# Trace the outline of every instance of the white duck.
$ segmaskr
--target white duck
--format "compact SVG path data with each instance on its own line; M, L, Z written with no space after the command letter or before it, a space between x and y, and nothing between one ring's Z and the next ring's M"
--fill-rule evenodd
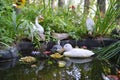
M77 48L73 48L71 44L65 44L63 48L64 48L65 52L63 54L64 56L73 57L89 57L95 54L95 53L92 52L92 51L84 49Z
M40 19L41 20L45 19L40 15L36 17L35 21L35 25L33 27L34 31L37 31L39 35L42 40L45 40L44 29L39 23L38 20Z
M88 31L88 34L91 35L92 35L95 23L94 23L93 19L92 19L88 17L86 20L86 27Z

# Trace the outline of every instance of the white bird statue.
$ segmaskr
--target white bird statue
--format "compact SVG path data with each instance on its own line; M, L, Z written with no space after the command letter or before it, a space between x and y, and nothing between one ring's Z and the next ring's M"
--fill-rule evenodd
M88 18L86 20L86 27L88 31L88 34L91 35L92 35L95 24L93 20L94 19Z
M35 25L33 27L34 31L37 31L40 37L43 41L45 40L44 29L39 23L38 20L40 19L41 20L45 19L40 15L36 17L35 21Z
M84 58L85 57L89 57L95 54L95 53L92 52L92 51L84 49L77 48L73 48L71 44L65 44L63 48L64 48L65 52L63 54L64 56L73 57L79 57Z

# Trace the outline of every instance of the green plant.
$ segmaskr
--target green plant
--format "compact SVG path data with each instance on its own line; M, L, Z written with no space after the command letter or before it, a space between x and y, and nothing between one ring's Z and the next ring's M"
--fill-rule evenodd
M74 13L70 11L64 10L64 9L59 11L59 10L54 11L54 12L50 9L45 11L47 12L44 14L44 22L40 24L44 27L45 31L49 30L46 28L50 28L52 30L49 32L53 33L52 32L62 33L66 32L66 33L70 34L70 36L74 39L78 39L82 37L83 37L84 34L86 34L86 27L84 25L85 21L85 17L84 19L82 19L79 17Z
M0 13L0 29L1 27L0 32L0 41L6 43L11 44L14 40L13 36L15 36L15 32L13 31L15 31L12 23L12 19L11 15L12 17L12 12L13 10L11 6L9 5L11 5L11 1L5 0L7 1L2 1L0 2L1 6Z
M79 7L74 11L69 9L69 4L66 8L62 9L57 8L53 10L51 7L51 1L49 0L48 4L46 4L45 0L41 1L38 3L27 4L23 7L21 9L21 14L17 15L15 13L11 5L12 5L12 1L6 0L0 2L1 6L0 13L0 28L1 26L0 33L0 41L10 44L13 43L14 40L19 39L23 37L32 37L32 41L34 37L34 39L35 43L39 43L39 39L40 40L37 34L35 34L37 33L32 31L33 28L31 23L35 23L35 17L39 15L39 14L43 15L44 19L44 22L40 22L40 24L44 27L45 31L46 41L53 40L54 40L51 36L51 34L52 32L63 33L63 32L68 33L71 37L73 39L79 39L86 38L87 36L87 30L85 26L86 17L89 16L81 12ZM111 0L111 3L108 8L104 18L102 18L101 19L99 9L96 13L98 14L98 18L95 22L95 28L93 34L95 37L98 36L107 36L115 26L115 20L116 18L119 14L119 10L116 11L113 7L117 4L116 0L115 1ZM79 16L77 15L80 14ZM10 4L7 4L8 3Z
M35 34L36 36L35 35L35 39L36 37L37 36L35 31L33 34L33 28L32 21L34 24L34 21L33 21L38 12L38 10L37 10L38 8L34 9L34 5L31 5L29 8L31 9L27 10L25 9L29 9L26 7L25 7L21 9L22 11L22 13L17 15L16 14L11 5L12 1L1 1L0 5L1 3L2 5L1 4L0 15L0 28L1 26L0 33L0 41L8 44L12 44L13 42L21 39L22 38L27 37L31 37L33 41L33 38ZM8 3L10 4L7 4ZM24 14L26 15L23 15Z
M94 36L105 36L109 35L112 29L116 27L114 26L115 24L116 19L119 14L120 10L120 9L116 10L117 0L111 0L111 1L105 14L104 18L103 19L100 15L100 11L99 10L96 12L98 16L98 18L95 22L96 26L95 24Z
M6 47L9 48L11 47L7 44L3 42L0 42L0 44L1 44ZM1 47L2 47L2 46L1 45ZM1 49L1 48L0 47L0 49Z
M120 54L119 56L120 50L120 41L117 42L113 44L108 47L104 48L100 50L97 50L96 53L98 54L97 57L98 59L102 59L105 60L105 59L109 60L114 58L114 61L118 64L120 65Z
M116 39L120 39L120 26L119 25L113 29L111 33L111 37L115 38Z

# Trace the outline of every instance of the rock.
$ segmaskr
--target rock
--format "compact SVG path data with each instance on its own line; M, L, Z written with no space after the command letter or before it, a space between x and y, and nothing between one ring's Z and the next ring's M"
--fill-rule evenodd
M18 57L18 52L17 48L13 47L10 48L2 50L0 50L0 58L1 60L4 59L2 60L7 59Z
M69 36L69 34L65 33L52 33L52 36L56 39L60 40L67 39Z

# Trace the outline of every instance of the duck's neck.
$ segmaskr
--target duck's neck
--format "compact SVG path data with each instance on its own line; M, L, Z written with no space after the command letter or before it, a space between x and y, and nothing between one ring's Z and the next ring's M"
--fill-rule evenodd
M58 39L57 44L60 45L60 40L59 41Z
M69 51L73 49L73 47L70 47L66 50Z
M69 51L73 49L73 47L71 46L67 47L69 48L65 48L65 51Z
M38 21L38 17L36 17L35 22L36 25L40 25Z

